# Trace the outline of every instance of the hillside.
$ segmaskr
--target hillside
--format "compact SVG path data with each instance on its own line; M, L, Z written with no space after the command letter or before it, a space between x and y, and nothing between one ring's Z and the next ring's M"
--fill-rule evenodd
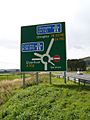
M90 91L89 86L84 87L83 85L79 86L78 85L71 82L68 82L67 85L63 84L63 83L62 79L60 79L54 78L53 83L52 85L51 85L47 83L44 84L42 83L38 85L34 85L26 88L25 89L19 88L21 89L16 90L16 94L9 99L5 104L1 106L0 111L0 120L89 120L90 116Z

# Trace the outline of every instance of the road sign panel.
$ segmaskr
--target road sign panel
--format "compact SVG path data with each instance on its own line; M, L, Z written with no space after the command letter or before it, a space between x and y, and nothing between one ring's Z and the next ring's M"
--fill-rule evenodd
M59 22L61 23L54 23L39 25L29 26L25 26L21 27L21 70L22 72L39 71L65 71L66 69L66 46L65 29L65 23L63 22Z

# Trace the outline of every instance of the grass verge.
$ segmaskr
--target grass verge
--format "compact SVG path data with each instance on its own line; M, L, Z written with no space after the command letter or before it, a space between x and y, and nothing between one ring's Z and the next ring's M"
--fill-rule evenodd
M9 99L2 107L1 105L0 114L0 120L89 120L90 116L90 86L82 86L84 85L78 86L78 85L71 82L69 82L65 85L63 82L63 79L61 79L53 78L52 81L53 84L48 84L45 78L45 77L47 76L41 76L44 77L43 79L45 79L45 83L43 83L43 82L38 85L34 85L26 88L25 89L19 88L20 89L16 90L16 94ZM42 80L41 77L40 79Z

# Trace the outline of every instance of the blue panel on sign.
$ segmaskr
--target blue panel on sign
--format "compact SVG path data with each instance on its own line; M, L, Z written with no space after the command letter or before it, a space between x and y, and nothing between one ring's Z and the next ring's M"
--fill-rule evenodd
M22 52L36 52L39 51L37 52L42 51L44 50L44 42L30 42L26 43L22 43Z
M45 34L58 33L62 32L62 29L61 24L50 24L46 25L41 25L37 26L36 31L37 35Z

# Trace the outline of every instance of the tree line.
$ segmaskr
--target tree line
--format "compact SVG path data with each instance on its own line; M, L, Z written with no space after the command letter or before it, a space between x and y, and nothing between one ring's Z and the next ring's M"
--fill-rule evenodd
M84 60L80 59L68 59L67 62L67 67L68 71L78 71L76 70L85 71L86 69L86 64Z

